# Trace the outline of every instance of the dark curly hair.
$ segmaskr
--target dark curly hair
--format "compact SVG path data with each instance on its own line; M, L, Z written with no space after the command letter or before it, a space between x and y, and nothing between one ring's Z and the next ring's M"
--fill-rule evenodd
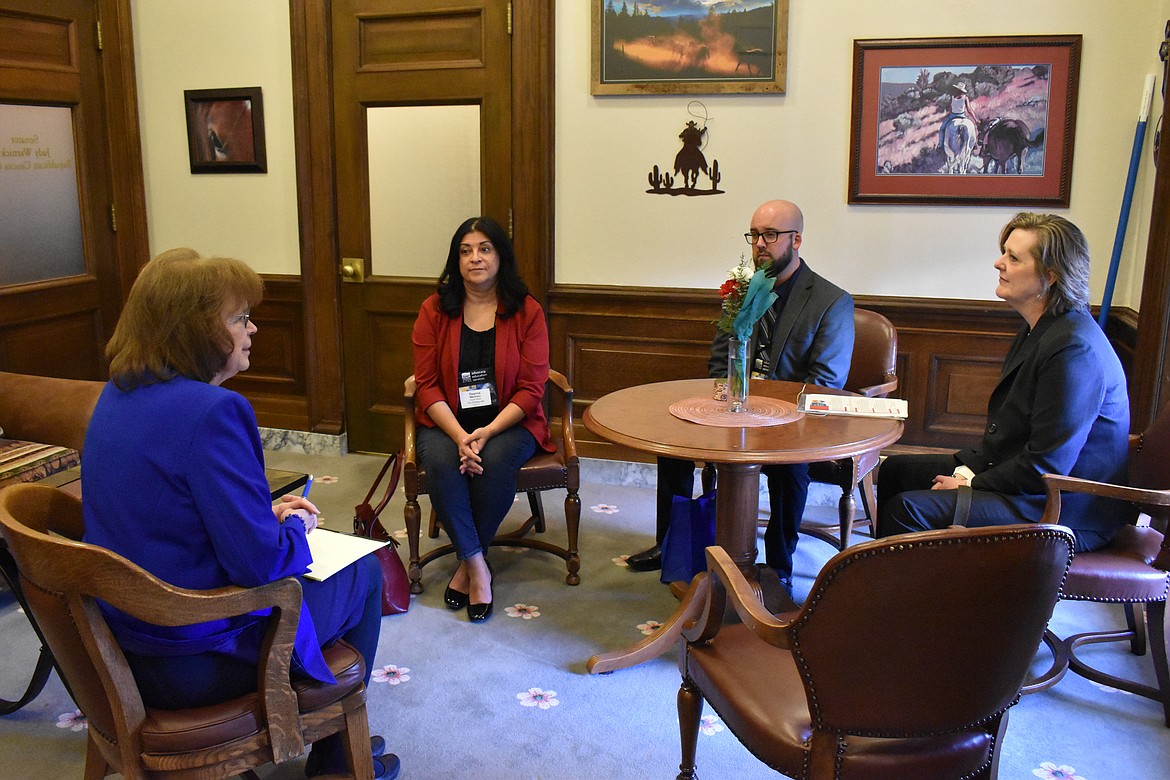
M460 245L466 235L472 232L480 232L487 236L495 248L499 258L499 268L497 278L497 295L502 311L501 317L507 318L516 313L530 292L519 275L511 242L503 228L488 216L476 216L468 219L461 224L452 237L445 266L439 278L437 288L442 311L453 318L461 313L465 297L464 281L460 271Z

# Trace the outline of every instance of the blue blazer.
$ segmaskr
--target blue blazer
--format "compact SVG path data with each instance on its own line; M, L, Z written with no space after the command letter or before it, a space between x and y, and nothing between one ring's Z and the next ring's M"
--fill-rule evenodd
M302 522L278 523L273 514L256 418L248 401L234 391L181 377L124 392L109 382L95 408L86 437L82 465L82 491L86 541L110 549L171 584L190 589L210 589L230 585L253 587L305 572L312 560ZM255 663L261 632L252 629L262 618L247 616L183 627L154 627L106 607L114 633L123 649L145 655L178 656L214 651ZM321 654L311 616L302 605L293 658L313 678L327 682L335 681Z
M850 369L854 340L853 300L849 294L817 274L800 259L803 265L773 330L772 379L809 383L838 389L844 386ZM710 377L726 377L729 334L719 332L712 344L708 369ZM755 346L754 340L747 353L752 356Z
M1099 326L1086 311L1071 311L1057 316L1045 314L1030 331L1026 325L1015 338L989 403L987 425L979 448L957 452L956 458L975 473L971 488L998 492L1014 503L1024 515L1039 520L1046 500L1042 474L1051 473L1120 484L1125 484L1130 422L1126 380L1120 361ZM1071 492L1062 496L1061 523L1072 528L1110 533L1132 516L1132 510L1116 501Z

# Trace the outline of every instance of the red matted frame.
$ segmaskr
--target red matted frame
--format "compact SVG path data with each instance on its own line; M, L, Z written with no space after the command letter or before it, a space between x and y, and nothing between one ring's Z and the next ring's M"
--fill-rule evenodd
M934 38L854 41L853 88L849 203L988 205L1038 204L1069 207L1072 159L1082 39L1081 35ZM958 80L969 86L973 114L984 109L974 150L987 154L981 142L992 113L1011 119L1014 112L1031 117L1031 140L1036 143L1042 131L1043 144L1025 152L1022 174L1014 169L1015 158L999 163L992 158L985 172L982 159L973 154L971 173L942 173L948 163L940 146L940 128L946 113L946 86ZM917 83L902 83L906 73L925 73ZM1013 99L1028 97L1013 106Z

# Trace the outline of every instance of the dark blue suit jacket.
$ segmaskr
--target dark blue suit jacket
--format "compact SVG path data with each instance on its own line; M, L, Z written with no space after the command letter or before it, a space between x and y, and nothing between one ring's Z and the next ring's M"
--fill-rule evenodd
M838 389L844 386L850 369L854 340L853 300L849 294L817 274L802 261L803 267L775 325L772 341L772 379L809 383ZM729 334L719 332L712 344L708 367L710 377L726 377ZM749 346L748 355L753 355L755 347L753 335L753 344Z
M1012 344L999 381L989 401L987 426L979 448L957 452L956 458L975 472L971 488L999 492L1017 505L1023 514L1039 520L1045 501L1042 474L1051 473L1120 484L1125 484L1130 420L1125 374L1114 350L1093 318L1085 311L1072 311L1058 316L1044 315L1030 331L1025 325ZM1075 529L1097 530L1109 534L1133 513L1115 501L1079 494L1063 495L1061 523Z
M256 418L248 401L234 391L181 377L123 392L110 382L95 407L83 450L82 491L86 541L115 551L167 582L184 588L208 589L231 585L253 587L304 573L312 560L302 522L278 523L273 514ZM249 616L183 627L154 627L108 608L106 612L121 647L143 655L177 656L217 651L252 663L257 657L259 632L251 629L261 618ZM315 679L335 681L321 654L311 615L303 606L294 647L296 662Z

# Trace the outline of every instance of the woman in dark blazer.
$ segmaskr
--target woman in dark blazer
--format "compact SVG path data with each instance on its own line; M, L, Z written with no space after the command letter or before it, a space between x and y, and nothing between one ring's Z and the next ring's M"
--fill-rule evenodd
M1089 251L1083 232L1060 216L1019 213L1001 230L997 294L1026 320L1010 348L999 381L990 398L986 426L980 447L948 455L892 456L883 463L878 474L878 536L945 527L967 515L965 524L973 527L1039 521L1046 501L1042 475L1049 473L1123 484L1128 456L1129 413L1125 374L1112 347L1088 311ZM1078 551L1100 548L1131 515L1118 501L1071 493L1062 500L1061 522L1075 532Z
M459 564L445 592L445 602L451 610L466 609L470 621L483 622L492 615L492 576L484 554L515 498L518 469L539 449L555 451L542 405L549 368L548 336L543 311L518 275L510 241L501 226L486 216L467 219L454 233L437 291L422 304L413 332L418 457L426 469L430 499L456 550Z

